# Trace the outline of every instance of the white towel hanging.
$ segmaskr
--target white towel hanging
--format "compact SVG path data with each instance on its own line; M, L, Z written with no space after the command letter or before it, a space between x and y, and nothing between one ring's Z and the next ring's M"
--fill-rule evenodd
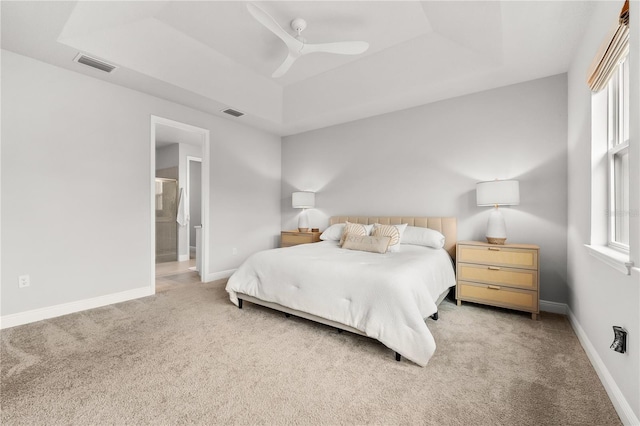
M176 222L181 226L186 226L189 221L189 216L186 204L185 198L185 193L183 188L181 188L180 191L178 208Z

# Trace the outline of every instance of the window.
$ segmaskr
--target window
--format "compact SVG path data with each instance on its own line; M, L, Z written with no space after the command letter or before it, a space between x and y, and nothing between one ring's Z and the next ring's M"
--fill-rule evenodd
M637 189L630 190L630 164L635 160L630 158L629 147L629 62L627 58L629 51L629 1L625 0L617 20L602 43L588 70L587 84L592 93L591 106L591 242L585 246L590 254L617 270L629 275L634 264L630 257L630 201L630 195L636 196Z
M608 114L607 133L608 148L607 153L608 177L608 245L613 248L629 252L629 246L629 98L629 62L625 56L621 61L612 76L607 86L607 110Z

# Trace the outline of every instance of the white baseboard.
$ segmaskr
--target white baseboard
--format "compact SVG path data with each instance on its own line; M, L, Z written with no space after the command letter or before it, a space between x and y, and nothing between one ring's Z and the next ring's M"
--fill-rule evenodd
M209 282L221 279L228 278L237 270L235 269L229 269L231 270L226 270L207 274L207 275L204 281Z
M178 257L178 261L183 262L181 261L186 261L190 260L190 255L188 254L184 254L186 255L179 255Z
M48 307L7 315L0 317L0 329L4 329L73 313L104 306L153 295L154 289L147 286L140 288L93 298L66 303ZM211 273L206 276L205 282L213 281L230 277L234 273L236 269L232 269Z
M539 300L539 305L540 311L548 312L558 314L567 315L568 308L567 304L543 300Z
M570 323L597 374L601 381L619 417L624 425L640 425L640 421L625 398L621 391L594 347L588 338L571 309L567 308L567 312Z
M154 290L148 286L140 288L126 291L73 302L42 308L32 310L0 317L0 329L4 329L16 326L30 323L95 308L139 298L149 296L154 294Z

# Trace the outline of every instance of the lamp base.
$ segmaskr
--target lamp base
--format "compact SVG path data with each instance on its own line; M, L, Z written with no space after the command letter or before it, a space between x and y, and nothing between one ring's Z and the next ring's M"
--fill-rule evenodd
M507 238L506 227L504 219L502 214L497 205L491 212L488 220L487 227L486 237L489 244L504 245Z
M486 237L487 241L489 244L500 245L504 245L506 241L506 238L500 238L490 237Z
M299 216L298 219L298 231L301 232L308 232L309 230L309 222L307 214L306 209L302 209L302 211Z

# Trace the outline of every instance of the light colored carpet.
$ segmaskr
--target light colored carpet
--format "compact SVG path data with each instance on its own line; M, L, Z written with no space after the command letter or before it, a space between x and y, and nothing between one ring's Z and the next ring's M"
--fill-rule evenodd
M1 331L1 424L26 424L388 424L465 425L620 425L613 407L565 317L542 313L540 321L533 321L525 314L468 304L458 307L446 300L441 306L439 321L427 320L439 348L425 369L405 360L396 363L393 352L374 340L296 318L247 303L242 311L230 303L222 281L205 284L185 282L154 296Z

